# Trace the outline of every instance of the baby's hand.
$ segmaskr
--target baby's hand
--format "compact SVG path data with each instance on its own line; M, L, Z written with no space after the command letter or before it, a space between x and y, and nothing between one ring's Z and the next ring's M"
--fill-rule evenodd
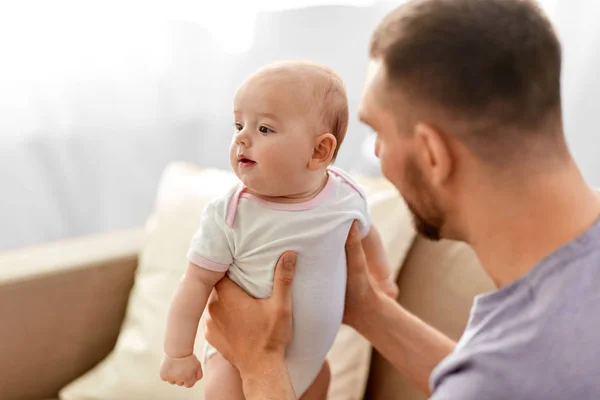
M399 293L399 289L395 281L391 275L390 277L389 277L378 282L378 287L386 294L390 297L396 299Z
M190 388L199 380L201 379L203 374L201 365L196 356L193 354L188 356L179 358L173 358L167 355L164 356L160 370L160 376L162 380L179 386L183 386Z

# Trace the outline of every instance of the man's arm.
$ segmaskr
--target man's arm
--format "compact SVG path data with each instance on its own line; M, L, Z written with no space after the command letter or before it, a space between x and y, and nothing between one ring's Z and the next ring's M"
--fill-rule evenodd
M228 278L224 278L215 286L216 296L212 296L207 308L208 314L205 320L205 337L222 355L238 369L243 382L243 391L247 400L297 400L290 380L285 362L285 351L292 338L292 308L291 287L295 270L296 254L287 252L278 261L275 270L272 296L267 299L254 299Z
M263 359L259 368L250 371L240 372L243 384L243 392L247 400L296 400L297 398L294 392L290 378L287 369L284 358L275 358L271 359Z
M455 343L450 339L401 307L389 296L377 293L377 298L370 300L366 303L364 316L360 322L353 324L354 328L360 333L387 359L402 373L416 384L420 389L429 394L430 393L429 380L432 370L455 348Z
M348 283L345 316L344 322L351 326L364 336L387 359L401 372L415 383L423 392L430 393L429 378L433 369L454 349L455 343L443 334L425 323L400 306L391 298L375 288L367 273L367 262L360 239L360 234L354 222L346 244L346 250L348 266Z

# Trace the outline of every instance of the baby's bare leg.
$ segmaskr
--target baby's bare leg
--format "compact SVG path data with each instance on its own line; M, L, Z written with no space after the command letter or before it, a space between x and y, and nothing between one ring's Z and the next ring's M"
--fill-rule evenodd
M208 359L204 373L204 388L206 400L244 400L242 382L238 371L228 361L223 358L221 354L217 353ZM329 366L327 361L325 361L316 379L301 397L300 400L326 400L331 374Z
M326 400L329 384L331 378L331 374L329 366L327 361L325 361L316 379L307 390L301 397L300 400Z
M217 353L208 359L204 373L204 388L206 400L244 400L244 396L242 386L242 382L239 373L236 368L231 365L228 361L223 358L221 354Z

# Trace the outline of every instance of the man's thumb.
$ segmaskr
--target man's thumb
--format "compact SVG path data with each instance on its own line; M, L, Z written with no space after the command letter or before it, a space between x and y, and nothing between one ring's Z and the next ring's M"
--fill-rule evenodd
M291 287L294 277L297 257L295 253L291 252L286 252L279 259L275 270L274 281L273 296L278 298L280 300L286 301L286 299L291 299Z
M362 241L361 239L357 221L354 221L349 232L345 246L346 255L348 272L351 273L358 271L365 268L366 263L365 259L365 255L362 246Z

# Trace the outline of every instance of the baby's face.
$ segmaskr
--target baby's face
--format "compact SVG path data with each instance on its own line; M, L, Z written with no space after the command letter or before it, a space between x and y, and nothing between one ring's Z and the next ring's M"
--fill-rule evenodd
M287 196L302 192L308 183L311 175L307 167L313 152L315 140L319 132L316 132L316 114L295 90L294 82L284 76L259 75L248 80L239 89L234 99L234 112L235 130L230 149L230 160L234 172L249 189L257 194L265 196Z

